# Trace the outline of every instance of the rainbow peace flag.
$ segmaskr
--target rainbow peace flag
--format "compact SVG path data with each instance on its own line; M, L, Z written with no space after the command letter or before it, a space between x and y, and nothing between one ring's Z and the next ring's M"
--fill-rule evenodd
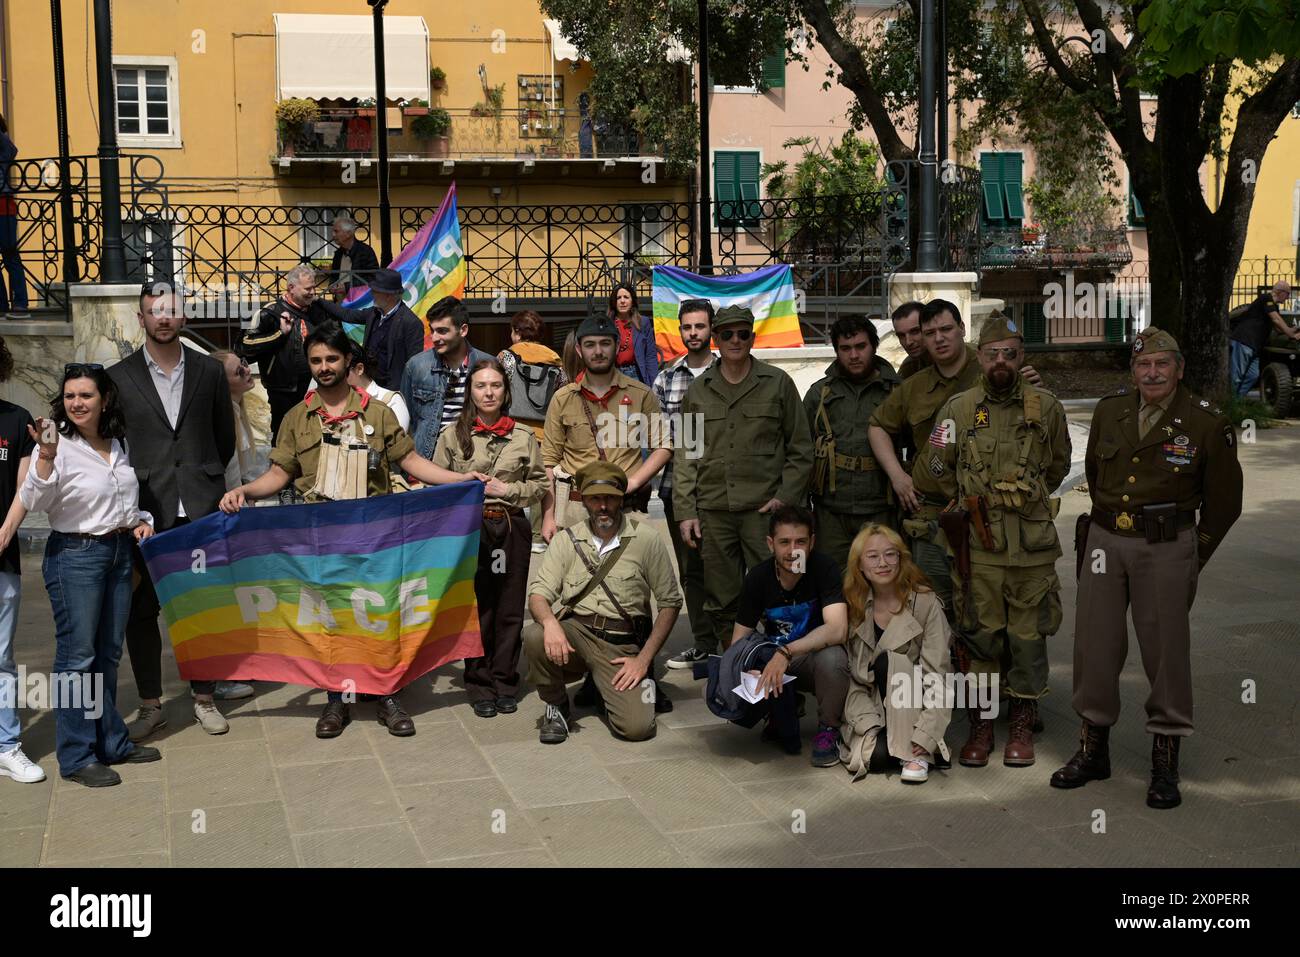
M404 302L425 324L425 349L431 348L432 342L425 314L434 303L448 295L464 298L467 270L457 215L456 187L453 181L436 214L426 222L388 267L401 274L404 288ZM343 304L350 308L365 308L373 305L373 296L368 286L355 288ZM364 324L345 323L345 330L353 341L361 345L364 337Z
M710 299L717 310L729 305L749 306L755 316L755 348L781 348L802 347L803 341L795 306L796 298L790 265L778 264L740 275L718 276L701 276L675 266L659 265L653 268L653 310L656 341L662 363L686 353L679 334L678 307L683 300L695 298Z
M236 515L216 513L146 540L141 547L155 585L183 680L267 680L356 693L390 694L445 662L483 655L474 586L483 503L483 484L467 482L359 500L243 509Z

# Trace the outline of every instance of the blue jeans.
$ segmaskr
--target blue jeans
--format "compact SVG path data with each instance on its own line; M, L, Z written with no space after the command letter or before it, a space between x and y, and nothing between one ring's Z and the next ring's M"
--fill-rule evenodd
M21 578L15 573L0 573L0 753L8 752L19 744L20 723L17 712L17 676L13 647L21 595Z
M7 291L2 273L0 276L0 312L7 312L11 308L10 293L12 296L12 309L17 310L26 310L28 303L27 285L18 247L17 220L16 216L0 215L0 257L9 276L9 287Z
M1245 396L1258 378L1259 372L1259 358L1257 353L1250 347L1236 340L1229 340L1230 358L1230 372L1232 386L1237 396Z
M56 648L53 673L66 689L74 680L94 689L94 678L102 679L102 697L95 699L96 715L82 702L56 699L56 747L60 773L65 777L97 761L104 764L121 763L135 749L116 705L117 677L131 599L132 535L119 533L106 540L82 538L51 531L42 567L54 615Z

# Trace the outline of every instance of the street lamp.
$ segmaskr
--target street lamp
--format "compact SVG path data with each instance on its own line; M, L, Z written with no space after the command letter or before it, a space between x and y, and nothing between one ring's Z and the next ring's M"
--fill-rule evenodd
M935 118L936 66L935 0L920 0L920 25L921 67L918 111L920 139L919 163L920 185L919 210L920 225L917 245L916 266L918 272L939 272L938 235L938 190Z
M112 56L110 0L94 0L94 20L100 137L98 152L100 179L102 231L101 254L101 282L108 284L126 282L126 270L121 217L121 200L119 174L119 153L116 130L117 122Z
M378 156L378 169L377 174L379 214L380 248L379 259L382 266L386 267L392 262L391 233L391 213L389 190L386 97L383 22L383 11L389 0L366 0L373 11L375 74L376 78L376 104Z
M700 113L700 148L699 231L700 238L699 255L699 274L712 275L714 269L711 230L711 167L709 153L709 120L707 0L698 0L698 20L699 48L698 52Z

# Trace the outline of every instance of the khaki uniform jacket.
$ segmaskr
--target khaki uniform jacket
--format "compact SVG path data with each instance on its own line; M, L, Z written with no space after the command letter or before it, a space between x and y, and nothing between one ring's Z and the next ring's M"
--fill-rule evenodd
M322 438L322 418L316 413L321 406L320 393L312 391L308 399L291 408L282 422L275 448L270 453L271 464L280 466L293 478L296 490L303 496L315 485ZM366 396L368 403L362 410L362 393L353 388L349 396L347 410L359 413L366 439L372 449L381 452L381 467L370 469L367 478L367 496L387 494L391 491L390 473L398 470L399 464L414 448L414 442L400 426L393 412L383 403Z
M872 603L869 596L864 620L849 636L847 646L850 675L849 691L845 701L839 754L855 779L866 773L879 731L885 728L889 753L903 761L911 760L913 742L925 748L933 758L936 750L947 759L949 751L943 738L952 713L947 704L946 676L950 673L949 630L941 602L932 592L914 593L901 612L893 617L876 645L874 635ZM880 653L888 656L889 688L876 689L872 664ZM881 702L889 702L895 689L906 682L908 702L916 707L884 709ZM924 682L931 674L943 681L942 690L936 688L927 695ZM916 679L913 674L919 666L922 680L920 701L915 698Z
M651 595L659 608L682 608L683 601L673 564L661 535L652 528L625 515L619 533L620 541L631 540L603 581L630 616L651 616ZM591 590L576 607L569 607L591 578L591 574L574 550L574 544L565 530L554 537L543 556L529 594L542 596L558 613L557 603L577 615L602 615L618 619L620 614L600 585ZM590 522L571 527L580 547L594 568L602 565L593 542Z
M432 459L435 464L460 473L479 471L507 484L506 496L485 498L485 505L502 505L521 508L539 501L547 488L546 475L542 463L540 447L529 425L516 424L507 438L484 433L471 433L472 456L465 458L456 437L454 424L448 426L439 434Z
M935 448L928 443L939 410L951 397L974 386L981 373L975 349L967 343L967 361L954 378L944 378L934 365L927 365L901 383L872 415L871 424L877 426L917 452L910 470L915 490L931 504L946 504L946 499L942 490L928 469L928 456Z
M1016 376L1012 389L1004 396L993 395L983 375L975 388L955 396L938 412L930 444L941 443L927 459L927 471L934 476L946 497L981 495L987 501L994 551L986 551L973 527L970 533L971 562L994 565L1023 566L1053 563L1062 553L1054 522L1060 503L1050 497L1070 469L1071 449L1065 412L1056 397ZM1027 422L1026 408L1038 407L1038 424ZM951 434L943 435L946 422L951 422ZM1023 485L1012 491L998 486Z
M542 457L545 467L558 468L572 476L583 466L599 460L597 437L608 461L619 466L630 476L641 465L641 448L672 450L672 437L662 423L660 404L650 387L617 371L613 374L612 395L605 407L582 398L580 383L571 383L558 388L549 404L543 429ZM588 406L597 428L594 434L583 408Z
M886 474L876 463L869 442L867 429L871 415L901 381L891 365L881 357L875 357L873 377L863 383L855 383L844 375L837 361L830 364L824 377L813 384L806 394L803 402L815 446L820 434L825 431L825 424L818 413L825 389L825 414L833 436L835 455L866 458L875 467L869 471L840 468L834 469L835 491L830 490L830 470L821 494L811 489L816 506L844 514L861 514L881 511L888 507L890 483Z
M1145 505L1176 502L1179 510L1200 509L1197 528L1199 561L1203 567L1242 511L1243 477L1237 455L1236 435L1231 422L1206 400L1198 398L1180 383L1166 412L1142 440L1138 436L1139 393L1128 388L1103 398L1094 411L1085 462L1087 480L1094 507L1111 512L1133 512Z
M752 511L776 497L787 504L803 504L811 475L813 447L807 417L793 380L782 370L754 358L748 377L732 391L717 386L722 374L722 362L716 362L690 385L682 404L682 417L699 415L703 423L703 450L698 459L685 454L674 465L673 507L678 521L699 518L699 510Z

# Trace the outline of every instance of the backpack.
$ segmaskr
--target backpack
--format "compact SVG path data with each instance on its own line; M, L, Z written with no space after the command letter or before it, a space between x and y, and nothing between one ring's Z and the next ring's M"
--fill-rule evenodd
M506 413L512 418L524 421L544 421L549 404L559 384L563 369L559 365L548 363L527 363L513 350L509 350L516 359L511 379L511 404Z

